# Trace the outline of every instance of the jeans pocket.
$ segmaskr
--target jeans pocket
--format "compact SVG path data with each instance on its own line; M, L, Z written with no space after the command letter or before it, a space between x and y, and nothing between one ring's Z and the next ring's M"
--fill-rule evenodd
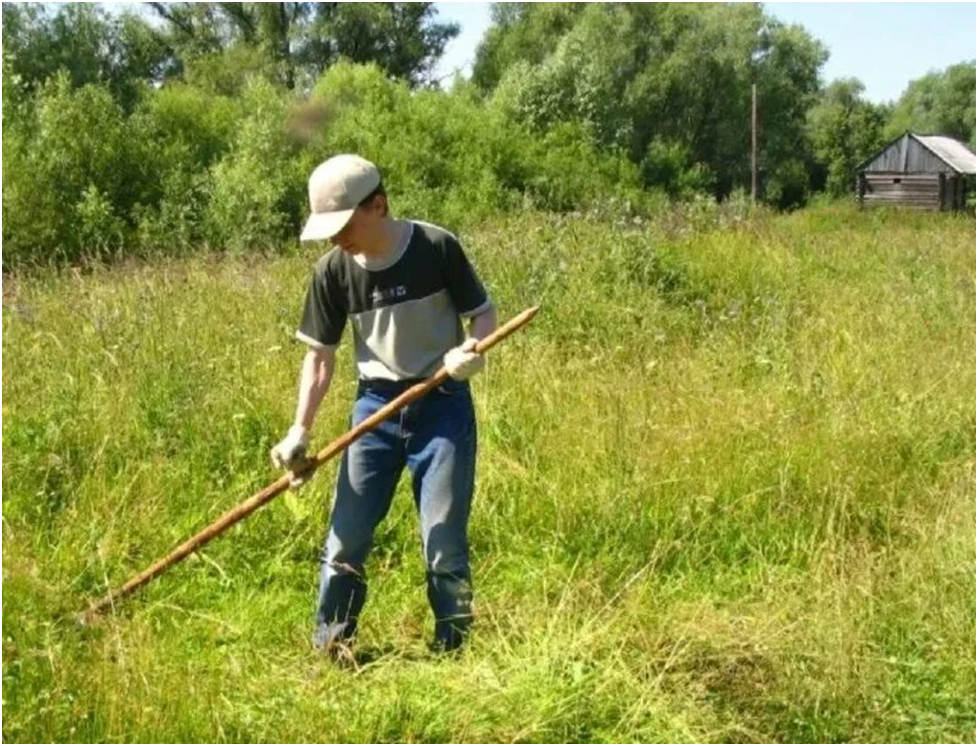
M435 392L441 395L451 397L456 397L465 395L469 390L469 385L467 381L458 381L450 378L435 388Z

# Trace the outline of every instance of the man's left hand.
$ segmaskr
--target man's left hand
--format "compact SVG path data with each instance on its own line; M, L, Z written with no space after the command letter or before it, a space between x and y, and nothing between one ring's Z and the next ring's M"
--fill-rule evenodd
M485 365L485 360L483 355L475 351L478 340L470 337L461 345L450 350L445 354L443 362L451 378L458 381L465 381L483 369Z

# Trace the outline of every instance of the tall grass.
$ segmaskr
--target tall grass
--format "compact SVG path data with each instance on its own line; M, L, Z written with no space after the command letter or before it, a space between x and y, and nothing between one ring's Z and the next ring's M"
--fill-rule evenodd
M338 668L314 654L308 645L317 569L335 466L326 467L305 490L278 500L146 588L95 627L77 629L71 615L274 477L266 452L291 422L300 347L291 338L314 253L263 260L197 258L4 278L3 367L3 736L9 741L974 741L975 726L975 223L969 218L827 207L786 216L687 214L649 223L525 214L487 224L462 237L505 318L536 302L544 309L529 328L493 351L488 371L475 381L481 449L471 536L479 622L470 647L458 658L434 658L425 651L430 626L416 523L405 483L377 537L357 669ZM314 434L320 444L343 431L354 389L348 342Z

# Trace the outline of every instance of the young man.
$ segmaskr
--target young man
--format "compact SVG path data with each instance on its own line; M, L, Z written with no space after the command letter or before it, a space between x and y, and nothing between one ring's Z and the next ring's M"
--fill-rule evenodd
M372 163L354 155L338 155L317 166L308 183L312 213L302 233L301 240L329 240L335 246L316 263L297 336L309 346L302 366L294 426L271 453L274 464L291 471L294 487L302 483L310 427L333 376L336 349L348 319L353 329L359 382L350 426L367 418L408 388L446 365L450 380L355 442L343 455L338 474L328 534L323 552L314 645L332 652L343 649L354 636L367 589L364 567L376 527L388 511L397 482L405 464L412 475L414 499L419 513L429 599L435 618L434 646L445 651L459 647L473 619L467 533L476 458L476 426L468 379L484 367L483 357L473 351L476 342L496 329L496 314L487 293L454 236L437 226L391 218L379 171ZM463 333L462 318L470 320L468 334Z

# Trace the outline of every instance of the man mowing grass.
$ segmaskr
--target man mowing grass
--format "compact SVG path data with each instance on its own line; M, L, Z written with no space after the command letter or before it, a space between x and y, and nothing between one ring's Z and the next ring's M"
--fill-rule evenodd
M392 218L380 174L375 165L355 155L337 155L315 168L308 183L312 213L300 237L304 241L329 240L334 246L315 264L297 337L309 347L301 368L295 423L270 453L274 464L290 471L293 487L303 483L309 430L333 377L336 350L348 318L353 330L359 381L350 426L363 421L408 388L445 366L451 379L353 443L343 455L337 478L329 527L321 560L321 577L313 645L335 655L349 650L366 597L365 564L376 528L387 513L402 470L406 464L412 476L414 500L419 513L429 601L435 617L433 648L445 651L459 648L472 622L472 596L467 535L476 461L476 426L468 379L484 367L484 357L474 351L475 343L495 330L497 321L493 305L455 236L438 226ZM462 319L470 320L468 336L463 332Z

